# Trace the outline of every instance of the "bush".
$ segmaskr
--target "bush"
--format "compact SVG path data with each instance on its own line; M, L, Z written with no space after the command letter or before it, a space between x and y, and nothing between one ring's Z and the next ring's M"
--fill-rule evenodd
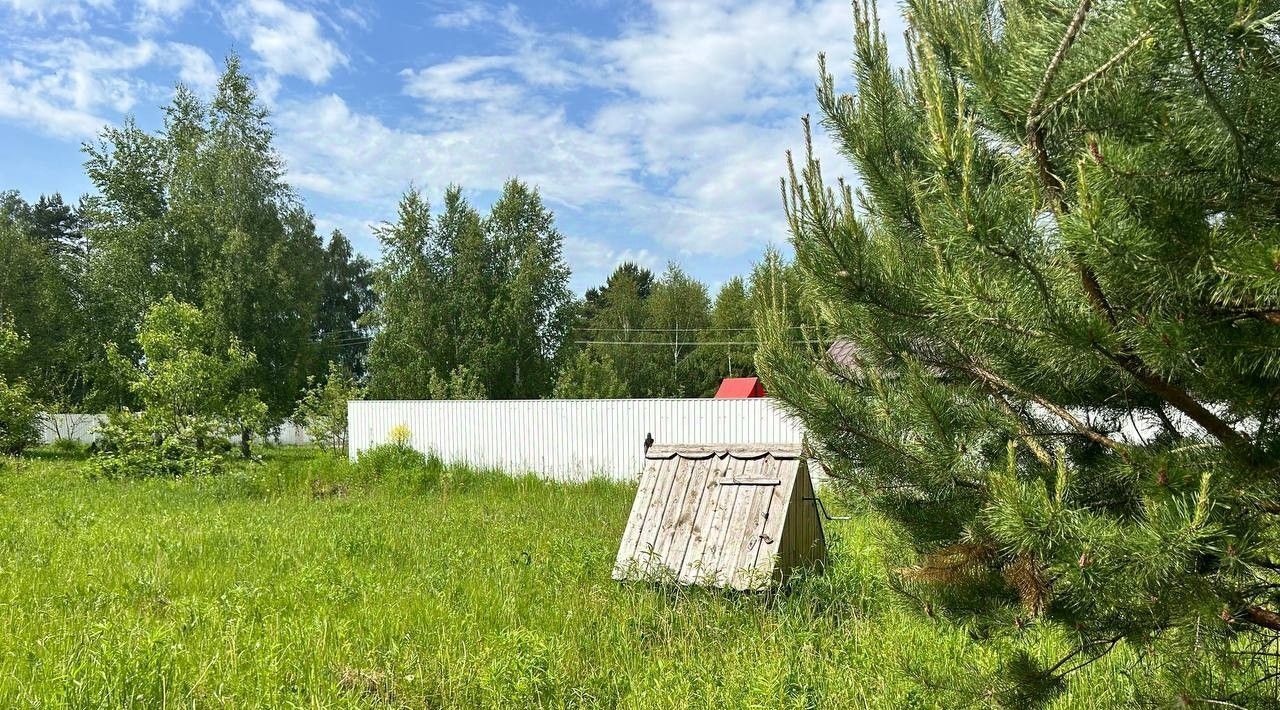
M66 438L59 438L54 440L50 446L52 450L63 457L72 458L81 458L86 456L89 452L89 447L74 439Z
M406 444L396 443L387 443L359 452L356 465L358 471L365 477L376 480L407 471L413 471L428 468L428 460L425 455Z
M109 478L197 475L223 472L231 451L230 436L261 428L267 412L255 389L246 385L257 359L234 338L221 332L215 320L195 307L167 297L150 307L138 328L137 342L142 356L137 364L124 357L114 345L108 347L108 355L116 375L143 404L144 409L137 414L124 410L113 414L99 432L99 453L92 467L96 474Z
M323 383L316 384L314 377L308 377L308 388L301 399L293 418L296 423L303 428L320 447L333 453L345 452L348 440L348 424L347 409L348 401L362 398L363 391L352 376L335 362L330 362L327 376Z
M11 455L20 455L30 446L37 444L40 440L42 423L44 416L43 412L32 398L25 384L20 381L9 383L0 376L0 453Z
M355 465L356 474L361 480L387 482L415 492L439 491L445 493L467 489L476 480L476 474L467 467L446 465L443 460L434 454L426 455L414 449L404 440L396 441L393 436L393 441L360 452Z
M99 429L96 445L97 453L89 464L90 475L114 480L125 479L215 474L224 472L233 458L230 443L225 439L204 440L205 430L201 427L188 427L176 431L158 427L142 414L122 410L108 415Z

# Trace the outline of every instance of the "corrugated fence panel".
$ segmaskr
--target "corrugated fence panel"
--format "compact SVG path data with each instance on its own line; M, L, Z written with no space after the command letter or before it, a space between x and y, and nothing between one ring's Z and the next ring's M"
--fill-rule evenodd
M647 433L660 443L723 443L732 444L799 443L803 435L802 427L767 398L749 399L514 400L488 401L353 401L349 403L349 455L389 441L392 429L402 425L410 431L412 446L425 453L432 452L447 461L501 469L515 473L528 472L559 480L580 480L597 475L623 479L635 478L643 464L643 442Z
M97 437L97 431L105 416L98 414L68 413L47 414L42 422L41 441L45 444L51 444L59 440L71 440L83 444L92 444ZM270 436L271 443L289 446L299 446L311 443L311 437L304 429L291 422L286 422ZM239 436L232 436L233 442L238 442Z

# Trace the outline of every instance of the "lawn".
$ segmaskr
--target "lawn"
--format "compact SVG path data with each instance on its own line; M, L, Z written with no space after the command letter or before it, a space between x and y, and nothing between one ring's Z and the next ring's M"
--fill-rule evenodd
M953 707L966 691L987 687L997 644L1015 644L1040 658L1057 658L1069 647L1037 626L979 644L961 624L931 618L887 587L886 557L870 515L828 525L833 565L826 575L802 579L772 597L616 584L609 574L635 486L602 481L571 485L452 470L445 485L390 471L379 476L309 450L275 450L266 461L218 478L116 482L88 479L83 462L45 452L0 466L0 706L61 707L893 707ZM1118 654L1082 670L1049 707L1096 707L1119 703L1131 692Z

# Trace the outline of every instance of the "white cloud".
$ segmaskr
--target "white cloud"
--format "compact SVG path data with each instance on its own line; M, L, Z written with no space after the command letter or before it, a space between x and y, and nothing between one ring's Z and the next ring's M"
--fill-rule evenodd
M0 0L0 7L6 6L19 15L38 20L42 22L54 17L62 16L77 22L83 19L88 11L112 8L114 0Z
M480 57L462 57L416 71L406 69L401 74L406 80L405 93L431 102L510 103L526 94L523 87L494 76L495 71L509 72L515 63L514 58L497 56Z
M109 40L62 39L56 41L38 42L23 46L20 58L9 58L0 69L0 114L55 136L74 138L83 138L93 134L105 123L103 112L122 113L133 108L141 95L150 94L151 86L133 75L134 71L154 61L158 55L158 47L153 41L143 40L130 44Z
M0 116L17 122L24 123L55 136L71 138L84 138L92 135L107 123L106 119L90 111L52 102L34 85L32 69L14 61L10 61L0 65Z
M252 50L273 73L283 76L299 76L316 85L327 80L336 66L347 64L348 58L337 46L323 35L320 23L311 13L293 8L278 0L246 0L233 8L227 15L227 23L232 34L247 40Z
M178 78L196 92L208 95L214 92L221 73L210 55L201 48L186 44L173 42L166 45L172 61L178 68Z
M558 146L559 152L531 163L535 170L560 156L582 152L575 142L588 136L596 151L624 157L612 170L593 164L591 174L607 174L628 189L572 191L538 179L545 191L574 194L578 206L600 201L616 220L619 232L652 234L655 242L686 255L747 253L786 239L778 180L785 169L786 150L801 147L800 115L812 110L818 51L847 57L852 33L852 14L845 0L703 0L652 0L652 14L629 25L613 40L540 32L513 10L468 3L435 18L437 26L470 28L482 23L503 35L508 51L488 56L468 56L402 73L408 94L424 101L424 113L439 119L423 138L452 134L439 155L456 170L467 171L466 146L500 132L534 129L523 141ZM595 88L605 100L589 114L571 121L563 117L561 92ZM833 176L843 164L820 135L817 146ZM896 13L884 13L891 44L896 34ZM523 161L498 155L499 165L519 169ZM579 257L587 261L603 252L580 249ZM496 126L484 119L498 112L506 117ZM550 178L561 177L564 168L542 172ZM465 183L473 187L494 188L494 183Z
M565 205L599 203L637 193L639 187L627 176L634 163L623 147L567 122L562 112L520 114L495 107L470 114L466 123L441 130L390 127L374 116L352 110L342 98L332 95L315 100L281 104L275 120L291 183L325 195L351 201L387 202L404 190L411 181L433 190L453 182L478 190L497 190L508 178L517 176L539 186L547 199Z
M97 37L86 39L70 38L32 42L16 46L11 58L0 61L0 115L44 133L63 138L82 139L93 136L104 125L135 109L141 101L160 103L167 96L172 82L150 83L139 76L143 69L166 68L176 71L176 77L198 92L210 95L216 86L218 71L211 57L201 48L179 43L158 44L148 38L129 43Z
M145 35L162 32L176 19L185 13L191 4L191 0L141 0L137 5L135 12L135 26L139 32Z
M469 2L453 10L436 14L433 19L433 24L437 27L447 29L465 29L493 19L494 15L493 11L487 6L478 2Z
M631 262L656 271L661 261L659 256L647 249L642 248L638 249L626 247L620 248L604 241L569 235L565 237L564 249L566 257L575 266L607 275L611 271L617 266L625 262Z

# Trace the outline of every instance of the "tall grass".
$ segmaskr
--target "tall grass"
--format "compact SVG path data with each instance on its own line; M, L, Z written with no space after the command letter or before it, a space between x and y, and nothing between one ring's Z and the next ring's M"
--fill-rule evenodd
M369 470L307 451L272 452L267 461L212 480L89 481L79 461L50 455L0 465L0 706L62 707L951 707L990 679L996 648L973 641L964 626L929 618L888 590L876 520L864 515L828 526L834 567L770 597L613 583L609 574L635 486L601 481L570 485L445 468L430 460L410 471ZM1116 657L1090 665L1052 705L1060 709L1118 704L1130 693ZM1047 632L1032 627L1006 641L1043 658L1057 657L1067 646Z

